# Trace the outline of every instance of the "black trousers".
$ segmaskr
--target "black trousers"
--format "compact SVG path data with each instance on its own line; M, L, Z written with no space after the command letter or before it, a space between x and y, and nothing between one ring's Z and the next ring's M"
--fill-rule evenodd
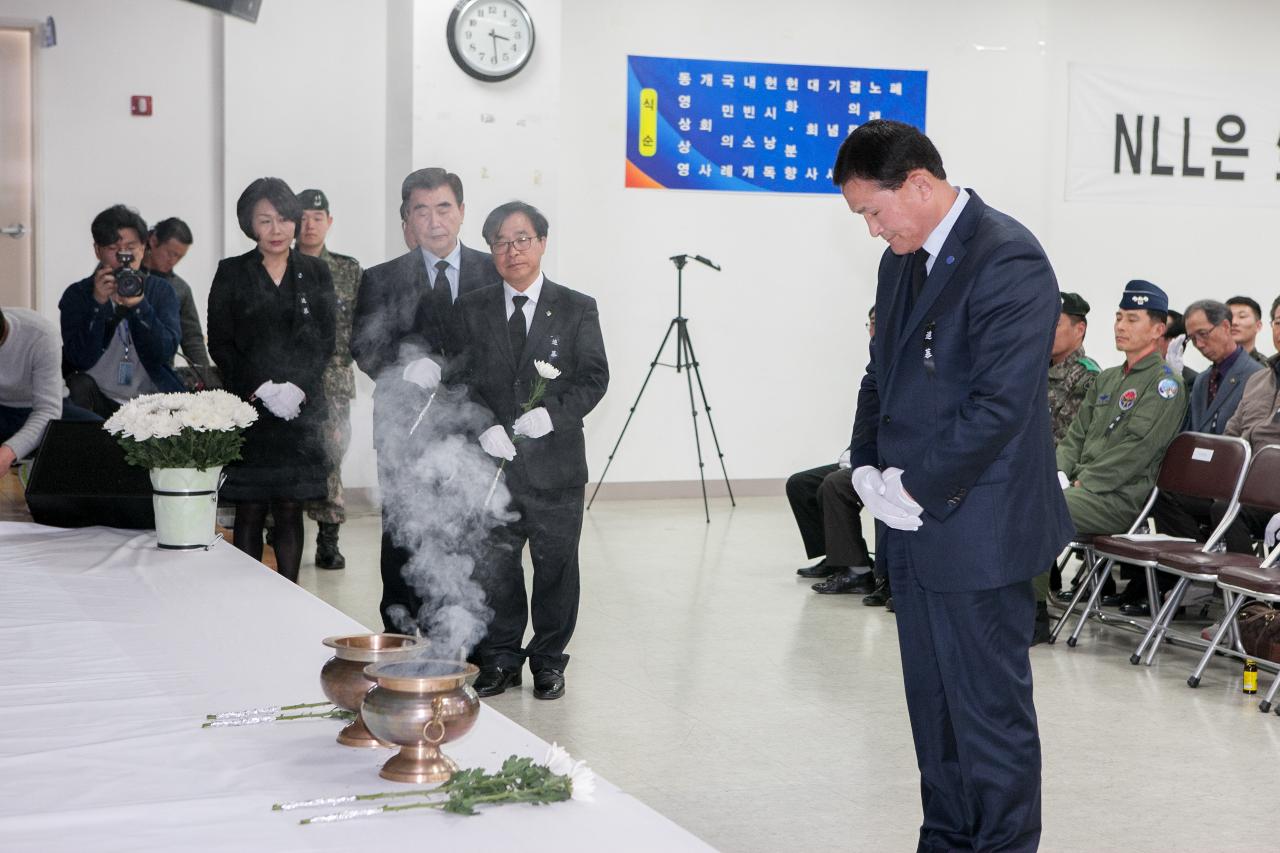
M811 559L826 555L826 548L822 510L818 495L820 487L827 475L839 469L837 465L831 464L795 473L788 478L786 485L786 494L804 545L807 557Z
M1160 492L1152 509L1152 514L1158 530L1163 534L1204 541L1212 530L1215 523L1212 518L1212 500L1169 492ZM1166 572L1156 572L1157 586L1164 593L1176 586L1177 577ZM1144 573L1135 567L1127 566L1121 569L1122 576L1133 580L1142 577ZM1138 587L1133 587L1133 601L1145 601L1146 595L1145 584L1140 583Z
M508 483L513 498L510 508L521 515L518 520L492 531L488 559L475 570L493 613L486 635L475 651L483 665L518 670L527 658L532 672L548 669L564 670L570 658L565 652L576 625L580 593L578 550L583 518L585 486L556 489L539 489L529 486L513 475ZM533 593L527 597L521 552L528 543L533 569ZM533 635L527 647L521 647L524 633L531 620Z
M95 380L88 373L80 372L73 372L64 379L68 389L68 397L74 405L91 412L104 419L110 418L122 406L103 394Z
M385 631L393 633L414 633L414 624L423 601L404 579L403 570L410 558L409 550L394 544L387 522L387 516L385 510L382 516L382 531L380 555L380 567L383 589L379 607ZM410 623L395 620L391 614L393 609L405 608Z
M826 465L792 474L786 485L786 493L808 557L813 558L825 555L827 565L840 567L869 565L869 556L860 520L861 503L852 487L851 472L836 465Z
M991 590L942 594L924 589L918 582L905 537L913 534L887 529L877 562L887 566L892 584L907 704L919 767L923 813L917 851L1036 851L1041 830L1041 753L1028 650L1033 630L1035 599L1030 580Z
M818 501L822 511L826 561L829 565L847 567L867 567L870 561L866 542L862 532L860 513L862 505L853 487L850 470L838 468L825 476L818 490Z

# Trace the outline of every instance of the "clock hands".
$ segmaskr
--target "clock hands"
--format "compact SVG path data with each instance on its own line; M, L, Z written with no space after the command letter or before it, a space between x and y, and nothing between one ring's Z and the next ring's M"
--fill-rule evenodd
M489 34L493 42L493 63L497 64L498 52L497 40L500 39L507 41L511 41L508 37L497 35L495 30L491 29Z

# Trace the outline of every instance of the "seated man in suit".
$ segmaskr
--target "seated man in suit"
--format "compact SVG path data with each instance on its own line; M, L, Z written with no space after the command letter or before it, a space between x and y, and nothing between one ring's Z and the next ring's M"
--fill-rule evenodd
M1128 282L1116 313L1114 328L1116 348L1125 354L1125 364L1101 371L1056 453L1059 475L1073 523L1080 534L1121 534L1132 525L1150 493L1167 446L1178 433L1187 408L1187 397L1181 378L1163 361L1158 345L1164 334L1168 303L1166 293L1151 282L1136 280Z
M1242 398L1248 377L1264 369L1232 338L1232 309L1217 300L1200 300L1190 304L1185 313L1187 336L1212 366L1197 377L1191 390L1189 408L1184 425L1185 430L1219 435L1224 433ZM1212 523L1212 501L1163 491L1152 509L1158 531L1169 535L1199 539L1206 538ZM1129 584L1119 599L1123 611L1130 615L1148 615L1145 584ZM1177 579L1166 573L1157 573L1157 579L1161 590L1171 589Z
M138 212L117 204L98 214L90 225L98 264L91 276L67 286L59 303L63 350L63 371L73 403L106 419L125 402L141 394L184 391L184 386L171 366L181 335L178 301L173 288L163 279L140 272L148 229Z
M546 279L541 269L549 222L535 207L517 200L494 209L481 230L490 247L503 284L466 294L455 307L460 338L466 342L458 373L473 397L492 413L492 424L479 435L481 448L502 461L516 521L493 531L490 559L482 562L478 578L494 611L486 636L475 649L482 667L474 686L479 696L493 696L521 683L521 671L526 658L533 674L535 698L555 699L564 694L567 645L574 631L579 603L579 546L587 470L582 420L605 395L609 373L595 299ZM527 605L521 555L528 542L533 566L532 600ZM553 366L559 374L540 383L535 359ZM522 643L531 608L533 636L526 648ZM546 388L540 400L533 394L536 387Z
M1271 306L1271 331L1277 354L1267 359L1266 366L1248 376L1239 402L1227 423L1223 434L1243 438L1249 442L1254 455L1267 445L1280 444L1280 413L1276 404L1280 396L1280 297ZM1235 520L1225 533L1224 541L1229 551L1252 554L1255 539L1262 539L1272 516L1264 511L1242 505ZM1224 517L1227 505L1224 501L1215 501L1210 510L1210 522L1215 528Z
M351 352L358 367L374 380L374 441L384 502L398 491L391 486L408 450L406 441L415 417L440 381L442 361L457 354L459 342L449 338L451 306L461 295L501 281L489 254L464 246L458 238L465 212L461 178L441 168L425 168L410 173L402 182L400 211L406 244L413 247L405 254L364 271L357 293L351 332ZM423 602L402 575L410 555L394 541L388 522L392 509L384 506L381 551L382 597L380 608L386 631L413 631Z

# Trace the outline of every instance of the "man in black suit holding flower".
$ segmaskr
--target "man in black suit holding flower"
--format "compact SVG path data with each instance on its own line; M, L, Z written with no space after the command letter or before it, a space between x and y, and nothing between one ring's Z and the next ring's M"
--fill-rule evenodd
M558 699L564 692L565 649L575 627L579 596L578 548L588 476L582 420L598 403L608 387L608 369L595 299L545 279L540 264L547 243L548 221L534 206L512 201L493 210L481 229L504 283L463 295L455 305L458 339L465 342L458 378L493 415L493 423L478 438L483 449L502 463L517 520L494 531L492 553L479 578L494 613L485 638L476 649L482 668L474 687L480 696L491 696L521 684L522 663L528 658L537 699ZM521 552L528 541L534 572L531 607L526 604ZM526 648L521 644L531 608L534 637Z

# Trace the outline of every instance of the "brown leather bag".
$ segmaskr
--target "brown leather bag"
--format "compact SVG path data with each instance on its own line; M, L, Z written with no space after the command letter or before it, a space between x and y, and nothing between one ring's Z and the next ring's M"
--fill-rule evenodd
M1255 658L1280 663L1280 612L1264 602L1251 602L1243 607L1237 617L1240 636L1246 653Z

